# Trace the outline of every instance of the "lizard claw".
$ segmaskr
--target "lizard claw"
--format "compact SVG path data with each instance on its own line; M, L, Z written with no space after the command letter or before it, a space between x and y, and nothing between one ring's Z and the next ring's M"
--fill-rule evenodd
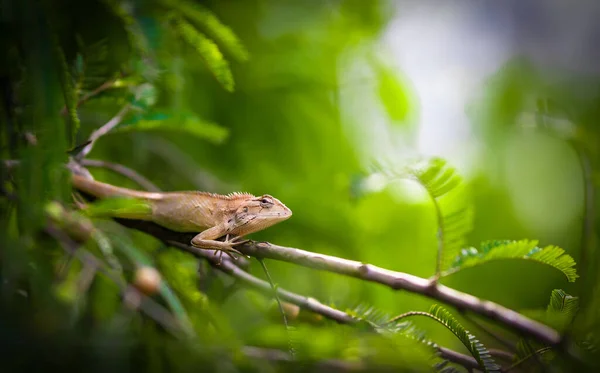
M231 245L231 246L235 246L240 245L246 243L250 241L249 239L242 239L242 237L240 236L233 237L232 239L229 239L229 234L227 234L224 242L225 242Z
M224 247L215 249L214 254L216 256L218 252L219 260L217 265L220 265L222 261L222 256L224 252L227 255L233 260L237 260L237 257L235 255L243 256L244 254L237 250L233 248L234 245L238 245L250 241L248 240L237 241L241 238L239 236L231 239L229 238L229 234L227 234L224 241Z

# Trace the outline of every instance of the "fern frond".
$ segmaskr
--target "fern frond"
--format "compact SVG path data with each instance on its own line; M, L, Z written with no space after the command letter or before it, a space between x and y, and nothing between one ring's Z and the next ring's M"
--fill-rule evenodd
M241 62L248 60L248 52L233 31L219 20L211 11L202 5L192 1L184 0L162 0L161 2L170 9L174 9L178 11L182 17L184 17L198 26L225 51L234 59Z
M463 343L480 365L486 372L499 372L500 366L496 364L486 347L472 334L465 329L449 312L439 305L433 305L430 309L429 314L436 320L448 328Z
M230 92L234 90L234 80L228 63L224 58L221 52L216 44L199 31L191 24L181 17L173 16L176 27L183 39L193 47L204 61L209 70L217 80L226 90Z
M574 282L578 277L575 267L575 260L561 248L556 246L548 246L541 248L537 246L538 241L534 240L499 240L497 241L489 241L483 242L480 249L473 248L463 249L455 259L450 268L441 275L445 276L454 273L463 269L480 265L496 260L517 259L533 261L551 266L562 272L567 278L569 282Z
M434 158L424 161L415 162L400 172L379 164L375 165L376 175L385 179L392 180L396 178L413 180L421 185L426 191L434 205L437 218L438 257L436 269L436 274L449 268L460 251L466 244L466 237L473 227L473 208L469 200L466 186L462 178L453 167L449 166L445 160L438 158Z
M131 4L126 2L111 0L103 0L107 7L122 21L128 37L130 46L142 57L148 56L150 49L148 40L135 16L130 8Z
M439 305L432 305L429 312L422 312L418 311L408 312L393 318L389 323L394 323L410 316L424 316L433 319L443 325L453 333L463 344L469 351L479 364L483 368L485 372L499 372L500 366L496 364L486 347L461 325L449 312Z
M438 216L438 271L449 268L455 258L466 244L466 236L473 228L473 210L467 196L465 185L462 178L453 167L449 166L444 159L434 158L424 164L409 168L409 174L425 188L436 207L436 212Z
M411 322L407 320L400 320L392 322L389 322L390 318L389 314L375 307L364 304L359 304L359 305L350 310L346 310L347 313L358 319L366 322L373 326L377 332L384 335L388 334L399 334L405 337L416 341L429 347L434 351L438 351L439 347L436 343L428 339L425 332L419 329Z

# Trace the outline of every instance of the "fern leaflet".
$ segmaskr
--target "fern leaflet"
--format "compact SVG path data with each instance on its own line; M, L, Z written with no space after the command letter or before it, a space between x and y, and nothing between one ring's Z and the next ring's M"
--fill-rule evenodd
M545 264L554 267L563 273L567 278L569 282L574 282L578 277L575 267L575 260L561 248L556 246L547 246L543 248L538 247L538 241L534 240L499 240L497 241L487 241L482 243L480 249L473 248L463 249L455 259L450 268L441 275L445 276L454 273L463 269L480 265L496 260L516 259L529 260Z
M453 260L459 253L466 243L466 236L473 228L473 210L468 200L465 185L462 178L453 167L449 166L444 159L434 158L423 165L411 168L409 174L425 188L435 205L438 219L438 272L450 267Z
M128 36L130 44L139 55L143 57L147 56L149 53L149 43L146 36L131 9L131 4L129 4L112 0L104 0L104 2L107 6L115 15L121 19Z
M228 63L224 58L221 52L216 44L199 31L191 24L181 17L173 16L175 22L176 28L179 32L182 38L193 47L204 61L207 67L217 80L226 90L230 92L234 90L234 80Z
M221 22L210 10L195 2L186 0L162 0L162 3L172 9L176 9L183 16L200 27L234 59L242 62L248 60L248 53L246 49L232 30Z
M500 367L494 361L486 347L472 334L465 329L449 312L439 305L433 305L430 309L429 313L432 317L445 326L454 334L455 334L470 352L480 365L486 372L499 372Z

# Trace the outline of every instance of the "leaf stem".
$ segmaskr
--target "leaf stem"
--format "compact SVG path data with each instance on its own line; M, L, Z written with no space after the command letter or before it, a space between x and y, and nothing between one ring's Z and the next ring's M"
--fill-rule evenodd
M270 285L275 299L282 317L285 329L288 337L289 347L290 356L294 357L295 353L292 345L291 338L289 332L289 327L287 317L279 297L277 290L277 288L272 280L271 276L263 259L257 258L258 262L260 263Z

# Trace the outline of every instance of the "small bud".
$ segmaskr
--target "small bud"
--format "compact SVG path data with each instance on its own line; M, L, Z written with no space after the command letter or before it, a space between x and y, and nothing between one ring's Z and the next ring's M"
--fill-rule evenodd
M147 266L143 266L136 270L135 276L133 284L138 290L144 294L148 295L152 295L156 293L160 287L161 283L161 275L155 268Z

